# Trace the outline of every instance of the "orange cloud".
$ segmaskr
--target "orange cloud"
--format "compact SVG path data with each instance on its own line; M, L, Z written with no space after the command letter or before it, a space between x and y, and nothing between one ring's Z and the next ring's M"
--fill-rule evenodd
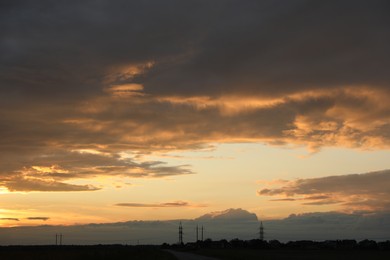
M4 187L9 186L12 191L18 186L10 179L35 180L27 177L33 176L45 182L61 183L78 178L86 179L101 175L119 175L137 178L160 177L194 173L185 165L170 166L159 162L141 162L139 157L125 158L121 154L161 154L181 150L202 149L212 143L241 142L261 142L273 145L306 145L313 153L325 146L335 146L362 149L386 149L390 147L388 106L384 102L388 97L387 92L373 88L359 87L340 87L331 91L315 90L297 92L282 97L266 98L258 96L221 95L217 97L205 96L179 97L151 95L140 85L128 84L114 85L111 90L80 102L71 109L67 106L43 111L37 108L29 110L25 120L20 120L11 112L4 117L4 121L15 130L4 133L4 139L7 144L7 149L1 149L0 154L5 162L0 167L1 174L6 177L0 183ZM125 98L116 98L111 94L117 91L134 92L143 91L144 95L131 95ZM37 129L20 136L20 131L39 124ZM49 185L37 185L33 186L47 190ZM24 177L17 176L23 171ZM79 187L84 191L90 188Z

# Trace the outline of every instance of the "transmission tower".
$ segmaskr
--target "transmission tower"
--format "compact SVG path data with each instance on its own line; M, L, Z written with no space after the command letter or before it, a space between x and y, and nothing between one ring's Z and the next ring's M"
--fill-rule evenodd
M180 221L179 230L179 244L182 245L183 243L183 229L182 224Z
M260 240L264 240L264 229L262 221L261 221L259 229L259 238Z

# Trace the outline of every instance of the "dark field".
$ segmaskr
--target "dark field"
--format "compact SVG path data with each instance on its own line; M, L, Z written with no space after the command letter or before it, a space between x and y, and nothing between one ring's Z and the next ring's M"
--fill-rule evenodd
M101 259L110 260L122 259L135 260L141 259L144 260L152 259L171 260L177 259L170 254L159 249L159 247L153 246L129 246L113 245L111 246L14 246L0 247L0 259L3 260L61 260L103 260Z
M0 260L17 260L21 259L32 260L81 260L122 259L135 260L139 259L146 260L150 259L163 260L174 260L176 258L167 252L163 251L159 246L133 246L111 245L98 245L94 246L0 246ZM284 248L278 249L264 249L230 248L221 249L209 248L203 248L190 250L182 248L176 248L180 251L184 251L190 253L214 257L223 260L250 260L254 259L259 260L269 260L273 259L288 260L306 260L310 259L321 260L331 260L335 259L350 260L368 259L373 260L384 260L390 259L390 250L371 250L351 249L347 250L318 249L288 249Z
M269 250L255 249L201 249L194 251L194 253L207 256L211 256L223 260L250 260L254 259L259 260L307 260L311 259L320 260L333 260L337 259L346 260L358 260L362 259L377 260L381 260L390 259L390 251L368 250L340 250L318 249L273 249Z

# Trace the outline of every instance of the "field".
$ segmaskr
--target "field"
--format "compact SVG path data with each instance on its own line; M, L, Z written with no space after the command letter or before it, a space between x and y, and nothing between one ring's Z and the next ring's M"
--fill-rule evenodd
M311 259L322 260L340 259L347 260L370 259L371 260L381 260L390 259L390 251L370 250L336 250L314 249L272 249L268 250L248 249L201 249L194 251L194 253L207 256L211 256L223 260L250 260L254 259L259 260L307 260Z
M17 259L26 260L98 260L114 260L118 259L139 260L157 259L158 260L175 260L176 258L167 252L163 251L159 246L133 246L111 245L97 245L95 246L0 246L0 260L13 260ZM311 259L322 260L340 259L347 260L367 259L374 260L384 260L390 259L390 250L368 250L354 249L348 250L316 249L259 249L237 248L214 249L210 248L196 249L189 250L182 248L176 248L180 251L184 251L189 253L207 256L211 256L223 260L288 260L307 260Z
M157 247L153 246L131 246L111 245L109 246L12 246L0 247L0 259L3 260L66 260L104 260L102 259L109 260L123 259L134 260L152 260L156 259L167 260L176 260L173 256L168 253L161 250Z

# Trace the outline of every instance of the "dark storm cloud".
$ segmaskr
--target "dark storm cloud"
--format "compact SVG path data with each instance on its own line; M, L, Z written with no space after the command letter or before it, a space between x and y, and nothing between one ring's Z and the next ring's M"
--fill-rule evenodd
M258 191L258 196L287 196L287 198L277 199L274 201L280 201L301 200L304 205L317 205L340 204L343 209L350 210L390 210L390 199L389 201L390 191L388 188L390 184L390 170L374 172L360 174L354 174L339 176L333 176L308 179L299 179L295 181L290 181L282 185L282 187L262 189Z
M134 177L161 177L193 173L185 166L164 165L160 162L139 162L137 157L124 159L119 156L125 152L141 156L156 151L170 151L180 149L197 149L216 142L260 141L279 145L289 143L306 145L315 152L323 146L337 146L369 149L390 148L390 114L389 73L390 57L389 3L385 1L218 1L178 1L97 1L2 1L0 11L0 146L0 184L13 190L95 190L93 186L81 186L64 183L75 178L88 178L99 175L118 175ZM61 172L37 172L32 166L45 167L58 166ZM92 150L101 154L89 154L74 152L80 150Z
M387 13L390 9L389 4L385 1L324 1L320 2L304 1L229 1L212 12L206 12L202 20L209 19L209 25L204 30L204 37L200 40L193 53L173 66L168 63L169 69L160 70L158 65L145 83L147 89L160 94L181 94L195 95L202 94L219 95L229 93L258 93L273 96L298 91L325 87L330 88L347 85L368 85L388 89L389 77L386 69L389 65L390 54L387 47L390 40L389 19Z
M390 40L388 12L390 8L388 1L327 1L323 2L303 1L174 1L76 1L42 1L38 3L20 0L2 7L2 66L3 92L12 96L51 98L77 98L99 93L108 69L123 65L155 61L156 65L150 72L133 80L145 85L147 92L162 95L219 95L229 93L260 93L272 95L322 87L334 87L346 85L367 85L388 88L389 78L386 68L390 66L388 46Z

